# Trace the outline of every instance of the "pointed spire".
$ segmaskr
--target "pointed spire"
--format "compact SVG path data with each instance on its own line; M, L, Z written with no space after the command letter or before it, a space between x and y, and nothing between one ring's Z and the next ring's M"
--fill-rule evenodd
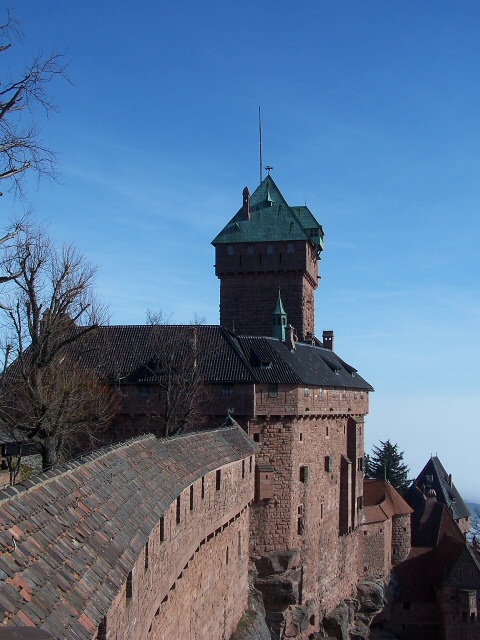
M276 338L284 342L285 340L285 331L287 323L287 315L284 309L283 304L281 299L280 288L276 305L272 315L272 337Z

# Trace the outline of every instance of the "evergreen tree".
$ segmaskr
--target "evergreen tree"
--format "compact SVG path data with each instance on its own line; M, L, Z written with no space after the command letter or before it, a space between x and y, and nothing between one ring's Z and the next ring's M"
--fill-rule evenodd
M393 444L388 440L384 442L380 440L380 446L373 446L373 450L371 456L367 455L365 459L365 477L372 479L386 479L402 496L410 486L410 481L408 477L409 471L409 467L403 462L404 456L404 452L398 452L398 444Z

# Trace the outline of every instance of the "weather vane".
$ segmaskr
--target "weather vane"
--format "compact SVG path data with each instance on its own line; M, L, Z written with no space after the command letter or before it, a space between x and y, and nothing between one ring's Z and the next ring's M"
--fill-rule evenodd
M273 168L273 166L267 165L266 167L265 165L265 169L268 171L268 175L270 175L270 172Z

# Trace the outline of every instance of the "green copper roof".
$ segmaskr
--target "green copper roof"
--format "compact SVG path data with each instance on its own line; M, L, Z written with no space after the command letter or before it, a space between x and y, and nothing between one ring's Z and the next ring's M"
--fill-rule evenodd
M278 298L275 309L272 315L272 337L276 338L282 341L285 341L285 332L287 320L287 316L281 299L280 290L279 291Z
M216 237L212 242L213 245L225 243L300 240L308 240L322 251L323 247L323 231L321 226L306 206L289 207L276 185L271 176L267 176L250 197L250 217L246 216L243 206Z
M281 298L280 290L278 296L278 297L275 309L273 312L273 315L286 315Z

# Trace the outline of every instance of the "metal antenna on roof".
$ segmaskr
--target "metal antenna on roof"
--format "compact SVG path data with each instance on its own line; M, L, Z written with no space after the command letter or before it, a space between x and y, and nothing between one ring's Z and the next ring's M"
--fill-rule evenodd
M262 168L263 164L262 159L262 131L261 112L261 108L259 105L259 151L260 173L260 184L262 181L263 177Z

